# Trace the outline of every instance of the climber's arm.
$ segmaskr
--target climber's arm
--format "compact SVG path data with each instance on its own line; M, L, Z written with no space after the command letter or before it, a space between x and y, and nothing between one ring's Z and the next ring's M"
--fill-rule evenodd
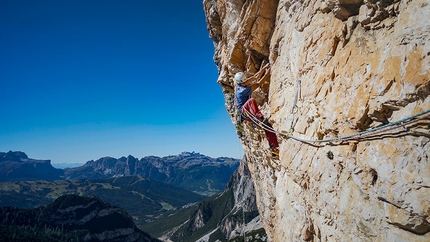
M256 88L261 85L262 85L261 80L266 79L264 78L267 74L269 70L270 73L270 64L268 63L263 67L256 73L252 76L247 79L242 85L244 86L248 86L253 85L251 86L258 85ZM263 77L263 78L260 77L264 76ZM254 82L258 81L257 82L257 83Z
M260 72L265 74L258 74L261 76L258 78L258 82L253 85L252 88L253 91L261 86L267 82L270 78L270 65L268 64L259 71L263 71L264 69L264 72Z

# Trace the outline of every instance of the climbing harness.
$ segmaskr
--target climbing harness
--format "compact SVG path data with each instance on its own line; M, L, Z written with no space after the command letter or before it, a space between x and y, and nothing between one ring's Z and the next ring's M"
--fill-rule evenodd
M388 131L394 129L398 128L406 125L423 119L430 118L430 110L424 111L415 115L391 123L357 133L345 136L334 138L318 140L314 140L298 138L291 135L292 132L286 133L277 131L270 127L265 124L256 117L252 115L249 111L245 109L246 115L248 117L255 123L259 126L266 130L277 134L282 135L300 142L307 143L324 143L344 141L353 140L359 139L371 134L375 134Z

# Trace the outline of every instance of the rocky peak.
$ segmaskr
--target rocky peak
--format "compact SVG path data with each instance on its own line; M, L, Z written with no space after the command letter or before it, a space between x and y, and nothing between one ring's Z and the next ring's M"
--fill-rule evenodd
M51 180L62 179L64 173L61 169L57 169L52 166L50 160L44 160L30 159L25 153L18 151L9 151L8 153L0 152L0 181L32 180L42 179Z
M242 212L242 216L245 213L252 213L258 209L257 204L253 178L248 166L246 156L242 160L240 165L231 178L227 185L226 189L231 189L234 199L234 205L232 209L232 213L238 213ZM222 222L220 226L220 230L225 234L227 238L232 239L239 236L252 231L257 230L262 227L262 223L259 216L254 216L251 221L241 221L230 217L226 217Z
M28 157L24 152L16 151L11 151L7 152L0 152L0 161L9 161L20 162L24 159L28 159Z
M248 212L250 211L257 210L257 206L255 198L255 193L254 182L251 174L248 167L246 158L243 158L238 169L234 173L230 179L229 183L227 185L226 189L231 189L233 193L234 197L235 205L236 208L243 209Z
M286 0L232 0L205 0L204 5L209 33L215 44L214 60L219 72L218 82L223 88L227 110L234 121L237 112L234 103L234 75L238 70L253 74L268 62L271 67L270 80L253 93L263 113L273 125L274 129L284 134L278 136L280 143L280 159L272 158L263 131L245 122L241 141L247 157L249 168L254 179L259 211L271 241L426 241L430 239L429 201L430 167L429 159L430 143L429 123L430 97L430 25L427 20L430 4L428 0L405 1L395 0L380 1L366 0L316 0L308 1ZM339 138L391 124L405 119L409 121L359 138L325 143L319 141Z

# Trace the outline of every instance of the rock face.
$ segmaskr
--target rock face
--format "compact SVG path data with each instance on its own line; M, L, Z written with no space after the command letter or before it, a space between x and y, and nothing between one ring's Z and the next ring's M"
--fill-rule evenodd
M232 215L242 212L242 220L243 218L243 212L249 214L249 218L245 218L245 221L235 218L226 216L220 224L220 229L225 235L227 239L232 239L240 236L244 233L249 233L255 230L262 228L262 223L259 216L253 216L254 212L258 209L257 207L255 190L251 175L248 167L246 158L244 158L238 168L232 176L226 188L232 191L234 199L234 206L231 210ZM247 239L250 241L257 241L253 239Z
M250 172L248 168L246 158L244 158L237 169L232 176L224 191L216 196L199 203L189 216L187 216L187 220L171 230L164 232L160 239L163 241L175 241L180 242L197 241L201 242L224 241L236 241L235 238L242 237L246 234L247 241L266 241L267 236L263 228L262 222L258 214L256 200L255 191ZM172 215L173 220L180 221L181 217L174 217L177 215Z
M235 116L233 76L238 70L253 74L264 64L271 63L270 81L253 93L261 109L277 131L307 140L323 140L342 137L385 125L430 110L430 0L405 1L393 0L384 1L362 0L316 0L306 1L284 0L204 0L209 33L215 44L214 60L219 72L218 82L223 88L227 110L234 121ZM430 235L430 131L429 117L427 113L412 122L381 132L368 133L366 137L338 142L301 142L280 134L280 159L272 158L263 131L246 122L241 139L255 184L258 208L270 241L430 241Z

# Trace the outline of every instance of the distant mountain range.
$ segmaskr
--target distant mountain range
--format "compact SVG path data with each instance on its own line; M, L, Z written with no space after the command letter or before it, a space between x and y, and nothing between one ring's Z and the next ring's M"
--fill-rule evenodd
M208 242L219 241L242 241L244 232L248 241L266 241L267 238L258 214L253 183L245 158L241 161L230 158L212 158L196 153L185 152L176 156L160 157L151 156L139 159L130 156L117 159L106 157L90 161L79 167L61 170L53 168L48 160L37 160L28 158L24 152L0 152L0 185L0 206L13 206L18 208L5 207L0 209L0 214L15 214L12 220L5 219L0 227L0 234L19 234L24 240L34 237L42 241L46 238L55 238L59 241L73 241L65 239L75 235L84 236L96 240L97 232L92 232L80 226L78 232L64 227L56 227L51 224L61 224L61 215L54 213L55 217L45 218L50 222L36 221L32 216L41 217L40 209L52 205L41 205L64 201L63 195L85 196L86 198L66 198L76 202L75 207L86 207L86 200L88 196L94 196L115 206L120 207L128 211L139 228L164 241L204 241ZM111 241L121 241L127 233L141 233L129 227L126 233ZM211 195L219 191L218 195L202 201L205 197L191 191L197 191L201 194ZM78 210L83 213L94 215L94 210ZM92 226L97 226L107 221L98 219ZM19 224L20 219L28 219L28 223ZM177 186L185 186L186 190ZM59 234L66 236L59 238Z
M198 153L190 152L184 152L178 155L163 157L148 156L139 160L131 155L117 159L110 157L101 158L96 161L92 160L79 167L62 169L56 169L51 165L50 160L40 160L30 159L25 153L17 151L10 151L8 152L0 152L0 182L7 181L49 180L96 179L125 176L137 175L190 190L203 195L209 196L217 193L223 190L230 177L239 165L238 159L224 157L216 158L212 158Z
M94 161L89 161L84 165L80 167L64 169L65 179L88 179L114 177L128 175L138 175L161 182L188 189L197 193L210 196L223 190L230 177L239 165L240 160L226 157L217 158L213 158L197 153L191 152L184 152L178 155L164 157L148 156L139 160L131 155L117 159L109 157L105 157Z

